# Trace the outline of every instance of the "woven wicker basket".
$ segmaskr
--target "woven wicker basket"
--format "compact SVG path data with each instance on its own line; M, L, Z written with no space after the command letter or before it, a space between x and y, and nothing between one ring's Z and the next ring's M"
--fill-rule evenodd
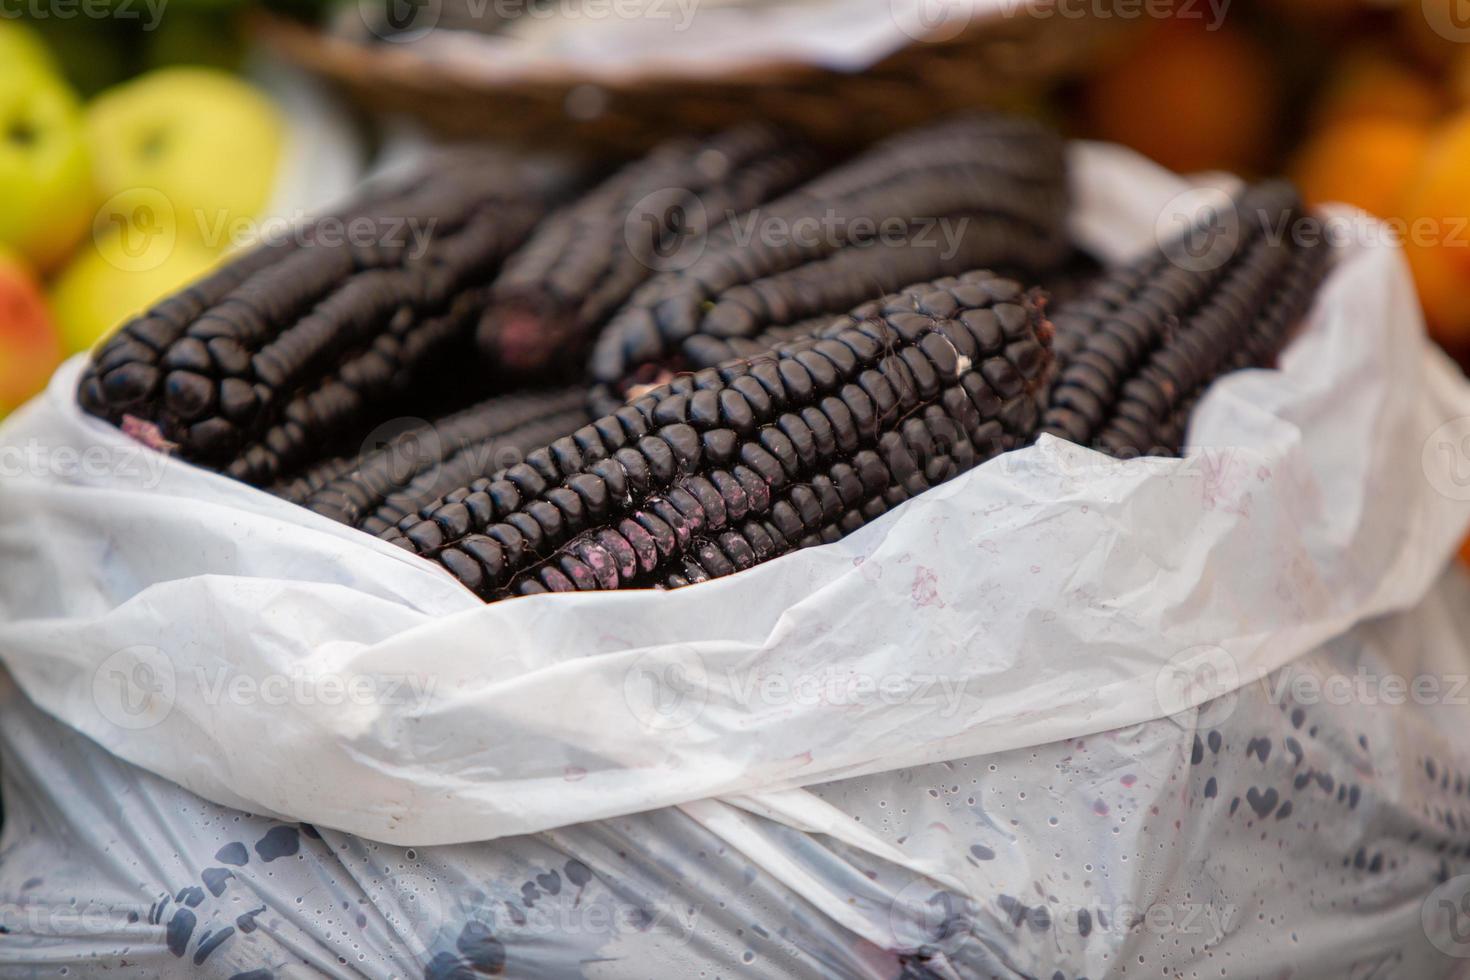
M259 15L255 22L257 35L287 59L340 84L361 104L376 112L404 112L422 120L438 133L451 138L494 138L528 145L635 152L670 134L707 131L754 118L783 124L826 144L849 145L959 109L1004 105L1047 84L1080 73L1112 49L1137 18L1020 15L977 22L951 40L913 43L860 73L845 73L807 64L777 63L716 77L652 73L613 82L561 74L491 80L419 57L410 46L366 43L330 35L279 17Z

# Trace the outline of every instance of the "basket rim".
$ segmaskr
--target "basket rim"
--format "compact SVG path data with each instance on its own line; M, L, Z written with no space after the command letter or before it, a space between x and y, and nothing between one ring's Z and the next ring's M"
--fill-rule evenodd
M549 59L539 64L516 63L515 68L497 71L492 63L481 70L469 71L459 62L425 58L414 53L410 44L375 44L332 34L283 15L257 9L248 14L253 34L294 61L332 75L367 76L407 88L430 91L444 85L483 90L539 89L562 91L583 86L630 92L700 85L756 89L778 88L816 79L853 76L879 71L920 49L932 55L966 49L983 39L994 41L993 29L999 23L1036 24L1035 11L1048 5L1048 0L1022 0L1012 8L992 11L971 19L958 34L926 40L914 38L860 71L846 71L817 63L786 58L741 61L737 67L728 61L714 62L706 71L684 59L670 63L644 59L633 65L590 68L567 59Z

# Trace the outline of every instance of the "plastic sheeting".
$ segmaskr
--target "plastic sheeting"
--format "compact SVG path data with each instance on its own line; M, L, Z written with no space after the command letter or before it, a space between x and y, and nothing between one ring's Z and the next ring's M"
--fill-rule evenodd
M1470 494L1457 480L1470 387L1425 338L1401 254L1369 235L1350 242L1279 371L1240 372L1215 385L1197 409L1188 459L1120 462L1048 437L921 496L839 543L785 557L730 578L682 591L543 596L484 606L441 570L398 549L242 485L148 451L74 407L75 361L58 376L49 393L1 428L0 523L0 657L32 701L121 757L217 803L406 845L480 841L714 798L748 797L756 807L778 806L784 789L1088 735L1165 716L1257 679L1371 617L1416 606L1434 582L1470 517ZM1078 238L1114 258L1144 247L1202 192L1118 149L1084 145L1075 157Z
M0 977L216 978L286 980L324 976L464 980L495 974L521 978L771 977L920 978L1107 977L1463 978L1470 963L1470 695L1470 583L1453 568L1415 610L1362 624L1259 683L1179 715L1101 734L840 781L772 796L767 806L709 801L482 843L409 849L251 815L209 803L113 755L33 707L0 672L0 769L8 814L0 848Z

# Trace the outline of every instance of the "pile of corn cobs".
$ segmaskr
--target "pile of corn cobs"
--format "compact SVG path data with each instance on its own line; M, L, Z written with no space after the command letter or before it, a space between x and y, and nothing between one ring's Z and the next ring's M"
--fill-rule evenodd
M1180 453L1191 407L1214 379L1231 370L1269 364L1309 305L1329 258L1318 237L1278 233L1305 218L1294 190L1276 182L1245 189L1231 208L1128 265L1083 278L1066 231L1068 203L1063 141L1028 120L979 115L903 133L836 164L784 134L756 126L668 144L594 185L571 192L477 151L454 151L430 161L421 175L365 193L345 214L432 228L424 249L317 241L308 226L288 244L259 248L126 325L97 352L78 393L83 406L153 446L248 482L439 563L485 600L550 591L682 586L738 571L800 547L834 541L909 498L1045 432L1120 456ZM1211 245L1207 261L1188 247L1203 235Z

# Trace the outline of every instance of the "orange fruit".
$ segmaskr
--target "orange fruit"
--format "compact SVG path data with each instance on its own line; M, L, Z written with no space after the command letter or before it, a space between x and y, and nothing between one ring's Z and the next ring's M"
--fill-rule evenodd
M1276 115L1276 83L1269 58L1251 37L1225 25L1210 31L1203 21L1171 20L1143 34L1128 56L1093 78L1084 93L1084 110L1094 134L1135 148L1166 167L1183 172L1215 168L1249 171L1261 162L1269 148Z
M1402 45L1412 55L1428 66L1441 69L1451 64L1470 40L1470 21L1463 8L1463 0L1404 0L1398 7L1398 35Z
M1291 171L1309 206L1338 201L1350 204L1383 218L1399 216L1405 190L1416 171L1430 139L1430 127L1423 123L1385 117L1364 116L1359 118L1345 117L1316 133L1298 152Z
M1422 72L1383 52L1364 47L1349 52L1336 62L1311 114L1316 127L1326 126L1345 118L1359 118L1365 116L1383 116L1427 124L1437 119L1443 111L1444 99L1434 82Z
M1445 121L1435 132L1405 195L1401 216L1408 222L1405 249L1432 334L1452 351L1470 349L1470 110L1465 110Z
M8 253L0 252L0 417L14 409L44 388L50 376L64 358L61 343L37 282L30 270L18 259Z

